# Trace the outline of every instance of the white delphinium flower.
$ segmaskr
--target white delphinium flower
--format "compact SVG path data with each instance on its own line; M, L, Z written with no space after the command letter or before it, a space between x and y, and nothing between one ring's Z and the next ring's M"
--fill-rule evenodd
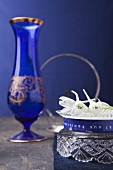
M73 99L66 97L62 96L58 99L60 99L59 104L60 105L64 107L67 107L72 108L72 107L75 102Z
M103 102L98 99L98 103L97 101L98 105L100 105L102 108L102 113L104 113L109 110L112 110L113 108L113 107L108 104L109 103Z
M60 99L59 104L60 105L64 107L62 110L57 110L56 112L62 116L65 115L70 115L72 108L75 102L74 100L67 97L62 96L58 99Z
M70 118L70 117L73 118L81 117L82 118L86 117L89 118L89 117L92 118L113 118L113 106L110 106L110 105L106 103L101 101L98 98L97 102L95 101L93 100L95 99L90 99L90 98L85 90L83 88L83 91L87 99L86 101L81 101L79 98L78 94L74 91L72 90L71 92L75 94L76 98L76 100L74 100L70 98L63 96L60 97L59 104L60 105L64 108L55 112L57 112L57 113L63 117ZM89 107L88 107L84 104L87 102L89 102Z
M112 118L113 116L113 106L111 106L108 104L104 102L98 101L102 103L103 108L102 112L105 116L106 117Z
M76 98L75 104L74 102L71 112L71 114L74 116L83 115L88 112L88 107L82 102L84 101L80 101L79 98L78 94L74 91L72 90L71 92L75 94Z
M63 97L58 98L60 99L59 104L60 105L64 107L62 110L55 111L57 112L57 113L63 116L76 116L80 115L81 117L81 115L85 116L85 113L89 112L88 111L88 107L82 102L84 101L80 101L79 98L78 94L74 91L72 90L71 92L75 94L76 98L76 101L74 101L74 100L67 97L61 96Z
M97 102L90 99L90 98L85 90L83 88L83 91L87 98L90 104L89 106L89 110L90 112L95 114L102 113L103 113L104 110L110 107L110 105L104 102L101 102L98 98L98 101Z

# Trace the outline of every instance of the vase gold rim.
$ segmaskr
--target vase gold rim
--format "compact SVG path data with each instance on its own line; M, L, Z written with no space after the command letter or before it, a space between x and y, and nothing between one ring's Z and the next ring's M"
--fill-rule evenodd
M14 18L13 18L8 22L12 23L21 22L28 21L29 22L38 24L43 25L45 23L43 21L37 18L27 17L16 17Z

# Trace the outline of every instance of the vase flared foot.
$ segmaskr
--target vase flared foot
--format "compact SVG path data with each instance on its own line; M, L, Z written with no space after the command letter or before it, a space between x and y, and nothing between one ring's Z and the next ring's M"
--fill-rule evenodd
M27 142L25 143L35 142L39 142L47 139L47 137L39 135L31 131L22 131L22 132L14 136L9 138L8 140L9 142L20 143L20 142L24 143Z

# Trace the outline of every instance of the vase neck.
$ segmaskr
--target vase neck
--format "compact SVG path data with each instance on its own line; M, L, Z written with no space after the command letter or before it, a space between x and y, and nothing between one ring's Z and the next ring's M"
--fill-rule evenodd
M17 28L13 31L15 32L16 44L16 51L17 49L16 57L28 57L32 59L33 58L37 56L37 44L38 46L37 42L39 29L38 28L36 29L27 29L21 28Z
M37 61L37 56L38 58L37 51L37 46L38 34L40 30L40 25L36 24L36 26L33 22L33 24L26 22L28 23L18 23L20 24L14 23L12 25L15 35L16 41L15 62L15 66L14 69L13 74L22 75L20 74L37 74L34 72L39 72L39 67L37 67L38 62ZM25 73L23 71L21 67L26 67L26 71ZM28 68L30 71L27 70Z

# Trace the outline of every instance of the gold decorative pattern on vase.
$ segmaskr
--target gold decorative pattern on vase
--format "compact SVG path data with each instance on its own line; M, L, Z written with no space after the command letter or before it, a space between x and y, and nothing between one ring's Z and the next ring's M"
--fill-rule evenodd
M45 91L44 87L43 80L41 77L25 76L15 76L17 77L12 77L11 82L9 89L9 98L10 102L19 104L20 105L27 99L29 94L32 93L30 94L34 93L37 93L37 97L36 95L38 101L41 102L45 103ZM33 102L31 97L31 102Z

